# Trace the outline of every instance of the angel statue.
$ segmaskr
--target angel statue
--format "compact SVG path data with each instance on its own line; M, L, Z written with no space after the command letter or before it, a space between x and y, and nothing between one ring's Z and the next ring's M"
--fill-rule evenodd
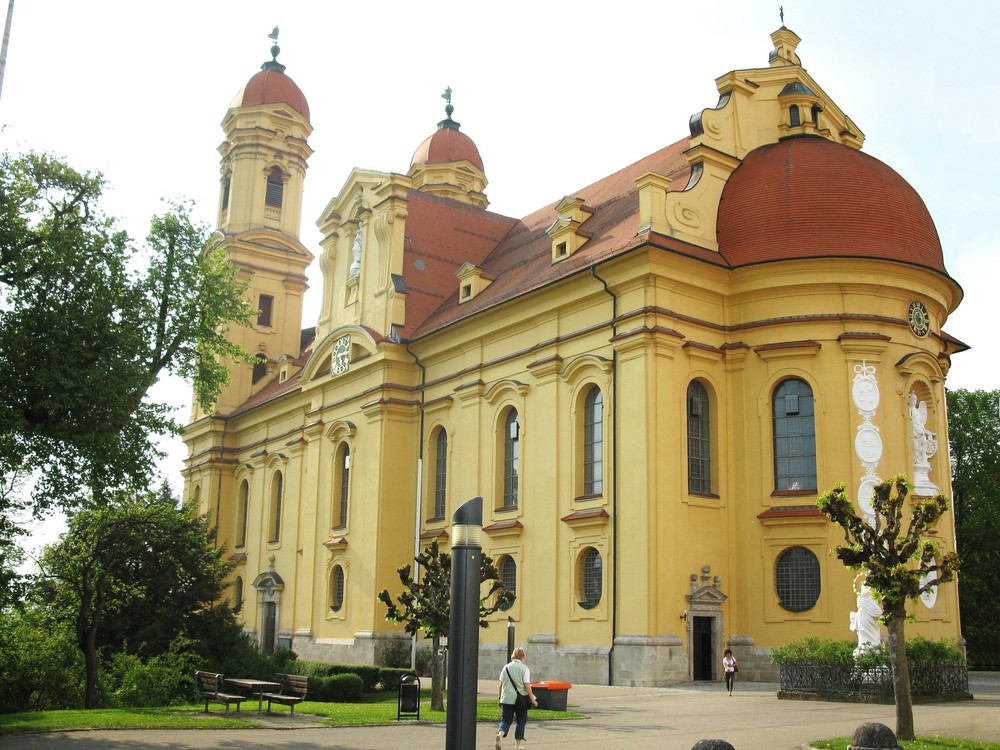
M929 478L930 465L929 459L935 455L939 446L934 433L928 430L926 426L928 416L927 405L925 401L918 401L915 393L911 391L909 395L909 411L910 415L913 458L913 477L915 492L920 495L933 495L938 492L938 488Z
M858 645L854 652L855 659L867 649L880 645L881 637L878 618L882 615L882 609L875 601L870 588L862 574L855 579L854 587L857 596L856 600L857 610L850 613L850 628L852 632L856 632L858 637Z

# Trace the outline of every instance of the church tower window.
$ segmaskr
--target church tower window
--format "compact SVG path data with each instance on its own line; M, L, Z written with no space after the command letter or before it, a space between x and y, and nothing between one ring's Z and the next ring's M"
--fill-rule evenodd
M282 207L284 183L283 177L281 169L277 167L273 167L268 174L266 188L265 205L271 207L278 208Z

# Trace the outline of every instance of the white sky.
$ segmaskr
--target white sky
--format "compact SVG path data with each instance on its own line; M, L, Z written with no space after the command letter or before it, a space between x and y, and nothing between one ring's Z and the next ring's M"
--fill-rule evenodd
M314 222L354 166L405 173L414 150L444 116L441 91L451 85L456 119L477 145L485 164L492 211L521 217L687 135L689 115L716 104L715 78L737 68L767 67L771 33L780 26L777 0L642 0L483 3L466 0L355 2L175 0L169 3L107 0L16 0L0 108L0 149L49 151L81 170L101 170L112 185L104 208L142 238L162 198L194 198L197 218L213 225L218 194L220 123L232 98L270 55L269 31L279 25L280 61L308 98L314 129L300 238L318 255L319 235ZM954 358L949 387L1000 389L1000 357L992 314L1000 268L997 179L1000 173L999 1L975 0L952 4L936 0L837 1L785 0L785 24L802 38L798 51L805 68L866 135L865 151L896 169L922 195L939 230L947 268L967 294L945 329L974 348ZM303 326L314 325L322 279L315 263ZM180 440L170 443L169 480L180 491ZM164 387L186 419L190 395L184 383Z

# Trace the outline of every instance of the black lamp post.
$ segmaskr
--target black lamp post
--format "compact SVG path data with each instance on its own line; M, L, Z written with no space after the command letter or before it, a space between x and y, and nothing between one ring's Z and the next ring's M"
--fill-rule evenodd
M474 750L476 743L476 726L481 568L482 497L474 497L463 504L452 517L450 626L449 630L448 699L446 729L446 750Z
M507 651L505 659L505 663L511 659L511 656L514 649L515 637L515 625L512 617L508 615L507 634Z

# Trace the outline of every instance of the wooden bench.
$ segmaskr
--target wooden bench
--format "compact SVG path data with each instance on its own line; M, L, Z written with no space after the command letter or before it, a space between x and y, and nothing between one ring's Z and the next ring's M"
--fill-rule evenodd
M291 707L291 713L294 714L295 705L306 699L308 678L304 676L279 673L275 675L275 680L282 685L277 693L263 693L261 697L267 701L269 714L271 710L271 704L276 703L282 705L287 705Z
M236 711L240 711L240 703L245 700L245 696L224 693L220 691L224 683L224 678L222 674L203 671L196 671L195 676L198 690L201 697L205 702L205 712L208 712L208 706L210 702L225 704L227 714L231 703L236 703Z

